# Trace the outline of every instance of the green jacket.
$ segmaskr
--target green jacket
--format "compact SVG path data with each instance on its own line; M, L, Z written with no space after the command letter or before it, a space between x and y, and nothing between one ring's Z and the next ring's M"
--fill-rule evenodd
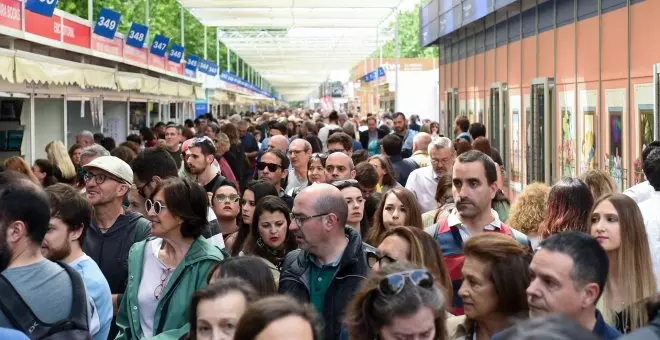
M209 272L214 265L222 260L224 256L220 249L200 236L193 243L182 261L174 271L157 306L154 321L154 335L151 339L178 339L189 332L188 313L188 307L194 292L207 285L206 280ZM128 257L129 273L127 287L120 304L116 322L119 330L116 340L128 340L145 338L141 329L138 301L138 290L142 273L144 254L147 242L154 237L150 237L146 240L133 244Z

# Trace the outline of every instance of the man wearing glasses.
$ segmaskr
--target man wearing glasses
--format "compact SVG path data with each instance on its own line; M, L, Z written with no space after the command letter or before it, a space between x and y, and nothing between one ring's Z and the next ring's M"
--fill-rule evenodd
M437 140L432 142L428 145L428 152L431 165L429 166L417 169L411 172L406 183L406 188L415 194L422 209L422 213L430 211L436 208L435 194L440 176L447 174L451 175L453 165L455 156L455 152L452 141L446 137L441 137Z
M307 169L309 160L312 153L312 146L308 141L298 138L293 141L289 147L288 154L293 171L290 171L285 192L289 195L296 189L307 186L308 182Z
M289 208L293 207L293 198L285 193L284 189L282 186L282 181L288 176L289 160L281 150L277 149L272 149L265 152L257 164L258 178L260 180L264 180L272 184L278 192L280 197L286 202Z
M342 326L343 312L369 271L365 253L374 252L374 248L363 243L358 231L346 226L348 215L348 206L339 189L328 184L315 184L302 190L296 198L292 209L290 230L294 235L300 249L290 252L283 261L278 292L288 294L314 306L325 321L325 339L338 339Z
M83 244L83 251L97 263L108 281L112 295L112 302L115 315L122 295L125 290L128 277L128 254L132 245L147 238L151 231L151 223L139 214L124 210L122 203L133 182L133 173L130 166L119 158L112 156L101 156L84 166L85 173L84 177L87 200L93 209L93 216ZM118 331L113 321L109 339L114 337Z

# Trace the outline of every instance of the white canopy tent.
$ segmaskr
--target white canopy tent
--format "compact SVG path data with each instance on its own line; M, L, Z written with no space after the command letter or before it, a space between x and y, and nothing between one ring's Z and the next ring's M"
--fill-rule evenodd
M197 0L179 0L179 2L207 27L218 27L218 38L275 88L286 100L305 100L322 82L327 81L331 72L348 70L361 60L367 58L395 36L395 30L389 29L395 20L398 9L405 0ZM241 70L231 70L239 74Z

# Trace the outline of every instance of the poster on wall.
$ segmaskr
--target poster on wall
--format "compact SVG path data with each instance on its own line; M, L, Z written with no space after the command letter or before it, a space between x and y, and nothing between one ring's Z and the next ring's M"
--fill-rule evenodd
M607 113L608 134L607 135L607 145L605 159L606 168L617 186L618 191L622 192L625 186L625 174L626 170L623 166L624 160L624 141L623 137L624 129L623 125L625 112L626 100L626 89L613 89L605 91L605 98Z
M559 92L559 104L561 115L561 140L558 152L560 156L560 173L562 177L570 177L575 176L575 157L574 153L575 147L575 116L574 112L575 95L574 91Z
M634 166L634 176L632 184L636 184L646 180L643 171L643 165L641 161L641 152L645 149L647 145L653 141L654 134L653 127L653 84L637 84L635 87L635 103L636 115L635 120L638 125L634 130L637 131L636 142L634 146L635 153L633 157L635 157Z
M582 121L581 146L580 149L580 174L596 168L596 142L595 121L597 98L598 97L597 90L580 90L580 106Z
M512 122L511 125L511 133L512 147L511 152L512 156L511 177L511 181L512 189L515 194L519 194L522 190L522 183L521 146L520 106L520 95L514 95L510 97L511 115Z

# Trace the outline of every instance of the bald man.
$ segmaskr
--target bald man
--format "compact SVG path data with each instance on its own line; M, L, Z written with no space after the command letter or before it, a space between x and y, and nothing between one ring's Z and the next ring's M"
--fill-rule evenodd
M375 252L374 248L362 242L359 232L352 228L346 226L348 207L340 191L331 184L315 184L302 190L294 200L290 230L295 236L300 248L287 254L282 266L278 292L290 295L302 301L313 305L326 322L324 330L324 339L339 339L342 327L343 312L368 273L367 254Z
M355 173L354 164L351 157L342 152L336 152L331 154L328 158L326 162L326 171L331 178L331 181L335 181L353 179L355 178Z
M414 137L413 144L413 153L410 159L416 163L420 169L430 165L430 158L428 152L428 145L432 142L432 138L430 134L424 132L420 132Z
M281 151L286 154L289 146L288 138L282 135L274 135L276 136L271 136L269 139L268 150L277 149Z

